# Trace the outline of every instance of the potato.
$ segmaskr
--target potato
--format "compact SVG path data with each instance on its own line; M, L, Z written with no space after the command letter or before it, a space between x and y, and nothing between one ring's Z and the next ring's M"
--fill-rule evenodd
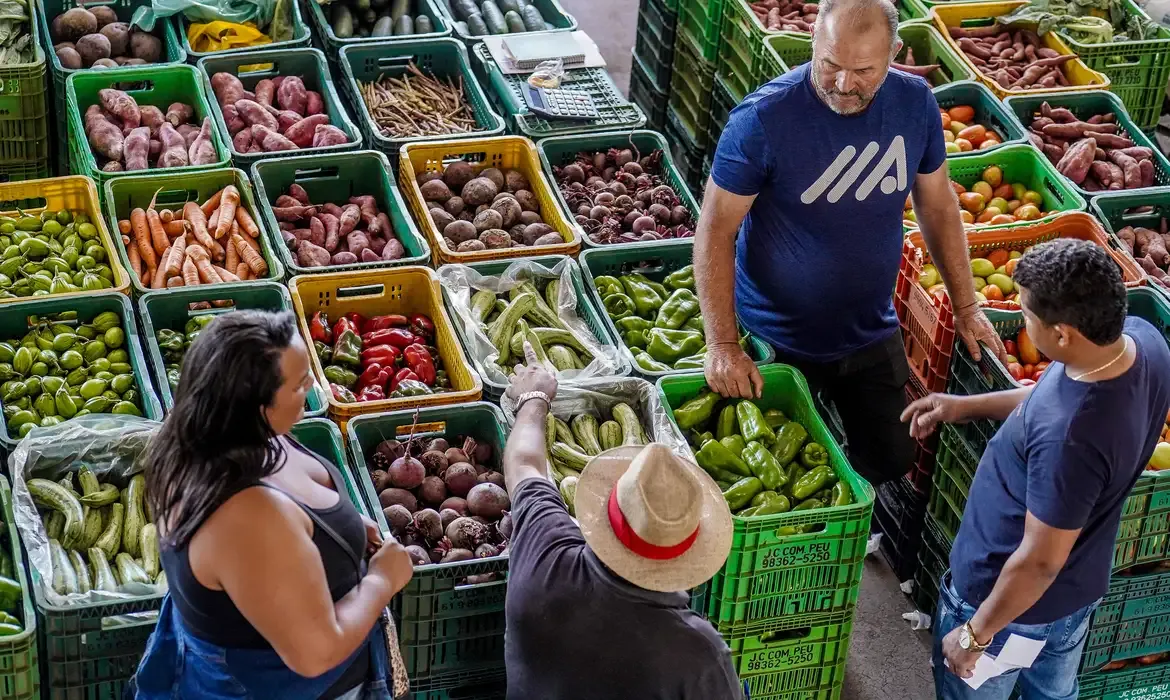
M452 196L443 206L444 209L453 216L456 216L463 211L465 207L464 200L458 196Z
M477 239L470 239L458 244L455 251L461 253L484 251L487 247L483 242Z
M524 211L539 213L541 209L538 199L534 193L528 190L519 190L514 193L516 199L520 204Z
M443 178L443 173L438 171L428 171L420 175L416 178L417 182L420 186L432 180L441 179Z
M431 180L423 184L420 189L424 199L442 204L452 197L451 191L443 181L437 180Z
M111 23L119 22L117 16L112 7L105 5L100 5L88 8L90 13L94 16L97 22L98 31Z
M534 223L542 223L543 221L539 213L532 211L525 210L521 212L520 219L520 223L527 225Z
M478 232L473 224L468 221L457 220L447 225L443 230L443 235L458 244L468 240L476 238Z
M487 168L479 173L479 177L487 178L493 182L498 190L504 189L505 185L505 177L502 171L496 168Z
M469 181L461 190L460 195L463 199L466 205L476 207L490 203L498 192L499 188L491 179L484 177L476 177Z
M477 216L484 211L491 208L488 204L481 204L475 208L474 214Z
M103 58L94 62L90 67L96 69L117 68L119 67L117 63L111 59L107 58Z
M68 69L81 69L84 65L80 54L71 46L63 46L60 48L56 49L55 53L63 68Z
M142 31L133 31L130 40L130 52L132 57L141 59L149 63L156 63L161 59L162 53L162 42L156 37L149 33Z
M440 208L432 208L428 211L432 221L438 230L442 231L449 224L455 221L454 217L448 212Z
M442 177L450 188L454 191L459 191L471 180L475 177L474 171L471 165L464 161L457 161L448 166L442 175Z
M84 36L98 31L98 22L96 17L88 10L79 7L70 9L53 20L53 27L56 41L76 41Z
M99 33L107 38L110 44L110 54L114 57L119 57L132 58L125 55L129 47L130 33L130 26L126 23L116 21L102 26ZM94 9L105 9L103 5Z
M107 59L111 57L111 42L106 36L96 33L90 33L77 40L77 50L81 57L84 65L91 65L101 59Z
M518 245L526 245L524 238L524 233L526 226L522 224L518 224L509 228L508 232L514 242Z
M530 185L525 175L521 171L510 169L505 172L505 187L508 191L513 192L530 189Z
M533 246L539 246L560 245L566 243L560 233L554 232L546 234L537 239L533 244Z
M498 228L509 228L519 223L521 214L523 213L521 206L514 197L509 196L501 198L497 198L491 208L502 216L502 225Z
M498 211L489 208L477 214L473 221L473 224L479 233L492 229L499 229L503 227L503 219L501 215Z
M479 234L479 240L485 244L486 248L491 249L502 249L512 247L514 244L510 235L505 231L498 229L488 229Z
M535 223L525 226L522 238L523 242L528 245L535 245L537 240L549 233L555 233L552 227L544 223Z

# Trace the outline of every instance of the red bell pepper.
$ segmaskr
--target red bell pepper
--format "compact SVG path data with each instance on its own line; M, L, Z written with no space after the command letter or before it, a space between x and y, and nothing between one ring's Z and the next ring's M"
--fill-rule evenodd
M406 366L414 372L419 380L429 386L434 384L436 377L436 370L433 358L425 346L420 344L412 344L404 349L403 354Z
M314 313L309 323L310 335L312 340L321 342L331 346L332 343L332 333L328 321L327 315L322 310Z
M362 350L361 355L362 364L376 363L384 367L394 367L397 363L403 351L391 345L377 345L372 347L368 347Z
M353 393L348 388L330 382L329 387L335 400L342 403L352 403L357 401L357 399Z
M378 385L371 385L363 388L357 396L357 401L361 402L383 400L386 398L385 392L382 386Z
M389 388L392 393L403 380L418 380L417 375L409 368L402 368L393 377Z
M380 345L388 345L402 349L419 341L416 335L410 331L403 328L392 328L375 331L365 334L362 338L364 346L369 347Z
M435 334L435 327L432 321L428 316L421 314L412 314L409 318L411 332L428 341L434 338Z
M351 312L344 315L344 317L349 319L354 324L355 328L359 334L366 332L365 324L366 320L364 316L356 312Z
M332 331L334 337L340 336L344 331L349 330L360 336L361 333L358 327L353 320L347 317L341 317L334 325Z
M375 331L399 327L405 328L409 325L409 321L406 316L398 314L389 314L370 318L362 327L364 333L371 333Z
M379 384L384 385L387 377L380 382L379 379L383 372L387 372L392 375L392 370L384 369L383 366L377 363L371 363L366 365L362 372L358 377L357 386L359 390L371 385Z

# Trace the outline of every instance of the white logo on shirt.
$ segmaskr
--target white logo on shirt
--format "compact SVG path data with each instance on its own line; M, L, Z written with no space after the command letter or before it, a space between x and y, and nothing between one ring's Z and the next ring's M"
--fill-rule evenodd
M801 201L806 204L813 204L828 190L827 199L828 203L837 203L857 180L876 155L880 147L878 143L871 141L859 154L853 145L846 146L826 170L801 196ZM880 183L881 193L888 195L907 188L906 154L903 137L899 134L893 140L882 157L856 189L855 196L858 201L864 201ZM891 166L896 166L896 176L889 173Z

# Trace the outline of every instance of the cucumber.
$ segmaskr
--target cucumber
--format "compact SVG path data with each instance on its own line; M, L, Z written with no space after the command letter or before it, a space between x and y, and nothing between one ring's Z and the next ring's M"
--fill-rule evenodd
M107 560L118 553L121 545L124 522L124 506L120 503L115 503L110 506L111 511L109 521L106 527L91 549L96 548L104 552Z
M349 8L342 4L338 3L334 5L331 15L330 25L334 34L340 39L347 39L352 37L354 33L354 20L353 15Z
M419 15L414 19L415 25L414 29L416 34L428 34L434 31L431 19L425 15Z
M414 33L414 25L412 17L409 15L403 15L394 22L393 29L393 36L406 36Z
M498 4L501 10L505 12L505 14L510 11L518 13L523 6L518 0L498 0Z
M392 18L388 15L382 15L374 25L371 31L371 36L378 37L390 36L392 34L393 22Z
M88 550L88 554L92 571L91 589L110 592L116 592L117 584L105 553L103 550L95 547Z
M62 546L73 546L80 538L83 532L84 522L84 514L78 498L69 490L58 483L45 479L36 478L28 480L27 487L34 501L64 515L65 519L62 536Z
M502 12L493 0L484 0L480 8L485 22L492 34L505 34L509 31Z
M102 484L97 492L90 493L84 496L80 500L81 505L93 508L100 508L115 502L119 499L119 491L116 486L109 484Z
M391 4L390 16L395 23L402 17L408 15L411 8L411 0L393 0Z
M526 31L526 27L519 13L513 10L510 10L505 13L504 17L509 33L522 33Z
M61 595L65 595L78 592L78 580L69 557L62 545L56 539L50 539L49 544L53 574L52 586L54 591Z
M472 15L479 14L479 9L473 0L453 0L452 7L454 17L459 20L468 21Z
M145 486L145 477L141 474L136 474L131 480L124 492L123 499L126 507L122 546L124 551L134 557L141 555L141 545L140 532L146 521L143 506Z
M473 36L485 36L491 33L483 16L479 13L475 13L467 18L466 22L469 34Z
M103 531L102 524L102 517L100 509L85 507L86 513L84 521L83 534L78 544L78 549L87 549L95 544L100 537Z
M161 568L157 529L154 524L147 524L142 528L141 535L141 547L142 551L143 567L147 575L152 579L157 576Z
M528 31L543 31L545 27L544 19L539 10L534 5L528 5L521 9L521 14L524 24Z
M152 581L143 569L128 552L120 552L115 559L115 565L117 569L119 577L123 584L135 583L150 584Z
M73 569L77 576L78 588L78 592L83 594L89 592L92 588L89 568L81 554L75 550L69 550L68 555Z

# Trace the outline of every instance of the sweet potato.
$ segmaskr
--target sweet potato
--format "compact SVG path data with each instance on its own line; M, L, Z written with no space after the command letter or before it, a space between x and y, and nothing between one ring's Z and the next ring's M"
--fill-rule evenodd
M298 121L283 132L285 137L301 148L306 148L313 144L314 140L314 132L320 126L327 125L329 121L328 115L320 114L306 117Z
M382 252L382 259L385 261L392 261L400 259L405 256L405 249L402 243L397 239L389 239L386 244Z
M277 121L277 126L276 131L282 133L290 128L302 119L303 117L297 113L290 110L276 110L270 112Z
M1170 261L1170 255L1159 233L1143 227L1134 227L1135 238L1134 253L1135 257L1144 256L1150 257L1156 266L1165 268Z
M324 113L325 109L324 102L321 94L315 91L307 91L306 107L305 116L310 116Z
M146 105L139 108L140 120L141 125L149 127L153 138L157 138L159 127L166 122L163 112L157 107L152 105Z
M1139 160L1145 159L1149 159L1153 157L1153 152L1151 148L1136 146L1127 148L1117 149L1129 156Z
M199 134L192 142L188 151L190 165L207 165L216 163L218 158L213 140L210 117L205 117L200 128Z
M257 145L265 152L273 152L297 149L297 145L282 135L262 125L255 125L252 127L253 145Z
M378 210L376 202L372 195L351 196L348 204L356 204L359 208L361 220L371 234L378 234L377 225L377 216Z
M126 171L145 170L150 166L148 161L150 145L150 131L148 127L138 127L130 132L125 139L124 146L124 166Z
M297 247L296 251L298 264L304 267L323 267L330 265L331 255L327 250L308 241L302 240Z
M1117 150L1109 151L1109 160L1121 167L1124 177L1124 185L1126 189L1130 189L1140 187L1142 179L1141 174L1140 167L1135 159Z
M292 197L301 203L306 205L310 205L311 201L307 192L301 185L294 183L288 187L288 195Z
M339 216L340 222L339 232L341 236L346 236L355 228L360 220L360 208L355 204L349 204L343 207L341 218Z
M314 215L316 211L315 207L298 206L296 207L271 207L275 218L279 221L286 221L295 222Z
M361 262L376 262L381 261L380 255L371 248L363 248L359 257Z
M1068 123L1055 123L1042 127L1043 133L1060 139L1075 140L1091 135L1095 136L1099 133L1106 134L1114 134L1117 128L1116 124L1094 124L1079 121Z
M212 87L217 99L221 106L234 105L243 95L245 89L238 77L230 73L224 72L218 72L211 76L211 81Z
M343 212L341 207L338 205L332 202L321 205L321 208L324 212L332 214L340 219Z
M377 255L380 256L386 244L387 239L380 236L369 236L370 250Z
M1132 226L1127 226L1117 231L1117 235L1127 249L1127 250L1132 256L1135 252L1136 236Z
M186 142L180 133L168 122L165 122L159 130L159 136L163 146L163 150L157 161L157 167L161 168L182 167L190 164Z
M110 88L98 90L98 96L103 109L120 120L124 133L128 133L132 129L138 128L141 124L141 112L135 100L124 91Z
M1155 177L1155 170L1153 162L1148 159L1143 159L1138 161L1140 176L1140 182L1139 187L1150 187L1154 185Z
M308 96L307 91L301 78L296 76L286 76L280 83L276 91L276 102L280 109L293 111L302 116L306 114Z
M245 120L240 116L236 104L222 106L222 113L225 121L225 125L228 130L230 135L234 135L249 126Z
M339 128L330 124L321 124L316 126L311 145L316 148L345 144L349 142L348 136Z
M94 152L111 160L120 162L123 158L124 152L124 138L120 129L105 118L99 106L93 105L87 109L84 118L86 131L89 142ZM147 129L147 138L149 138L149 129Z
M1134 146L1134 142L1126 137L1114 134L1094 134L1094 137L1102 148L1111 149L1126 149Z
M194 116L194 111L191 105L179 102L175 102L168 106L165 116L167 121L176 127L184 123L190 123Z
M232 141L232 148L237 153L247 153L252 143L252 134L251 129L244 129L235 134Z
M1090 137L1076 142L1066 150L1063 156L1057 164L1058 171L1072 182L1079 184L1084 181L1094 160L1093 155L1096 149L1096 141Z
M245 99L241 99L235 103L235 107L242 121L250 126L261 125L273 130L278 129L278 124L277 119L268 112L259 104L253 101Z
M1113 181L1112 171L1107 162L1099 160L1095 160L1090 164L1089 171L1102 185L1107 186Z
M369 228L373 234L374 233L389 237L394 235L393 227L388 215L384 212L379 212L376 218L377 220L377 226Z
M359 261L359 257L348 251L339 251L332 256L330 264L335 265L348 265L357 263Z
M309 223L310 239L314 244L322 246L329 250L330 246L326 246L326 228L321 218L322 214L314 217L310 218ZM336 248L335 244L332 248Z
M257 103L264 105L272 105L275 92L275 84L269 79L262 79L254 86L254 91Z
M354 230L348 234L346 238L347 242L347 247L349 251L356 255L360 255L362 250L370 248L369 238L365 232L360 230Z
M340 242L340 221L338 217L333 214L326 212L322 212L316 216L324 226L325 237L324 248L331 252L335 252Z

